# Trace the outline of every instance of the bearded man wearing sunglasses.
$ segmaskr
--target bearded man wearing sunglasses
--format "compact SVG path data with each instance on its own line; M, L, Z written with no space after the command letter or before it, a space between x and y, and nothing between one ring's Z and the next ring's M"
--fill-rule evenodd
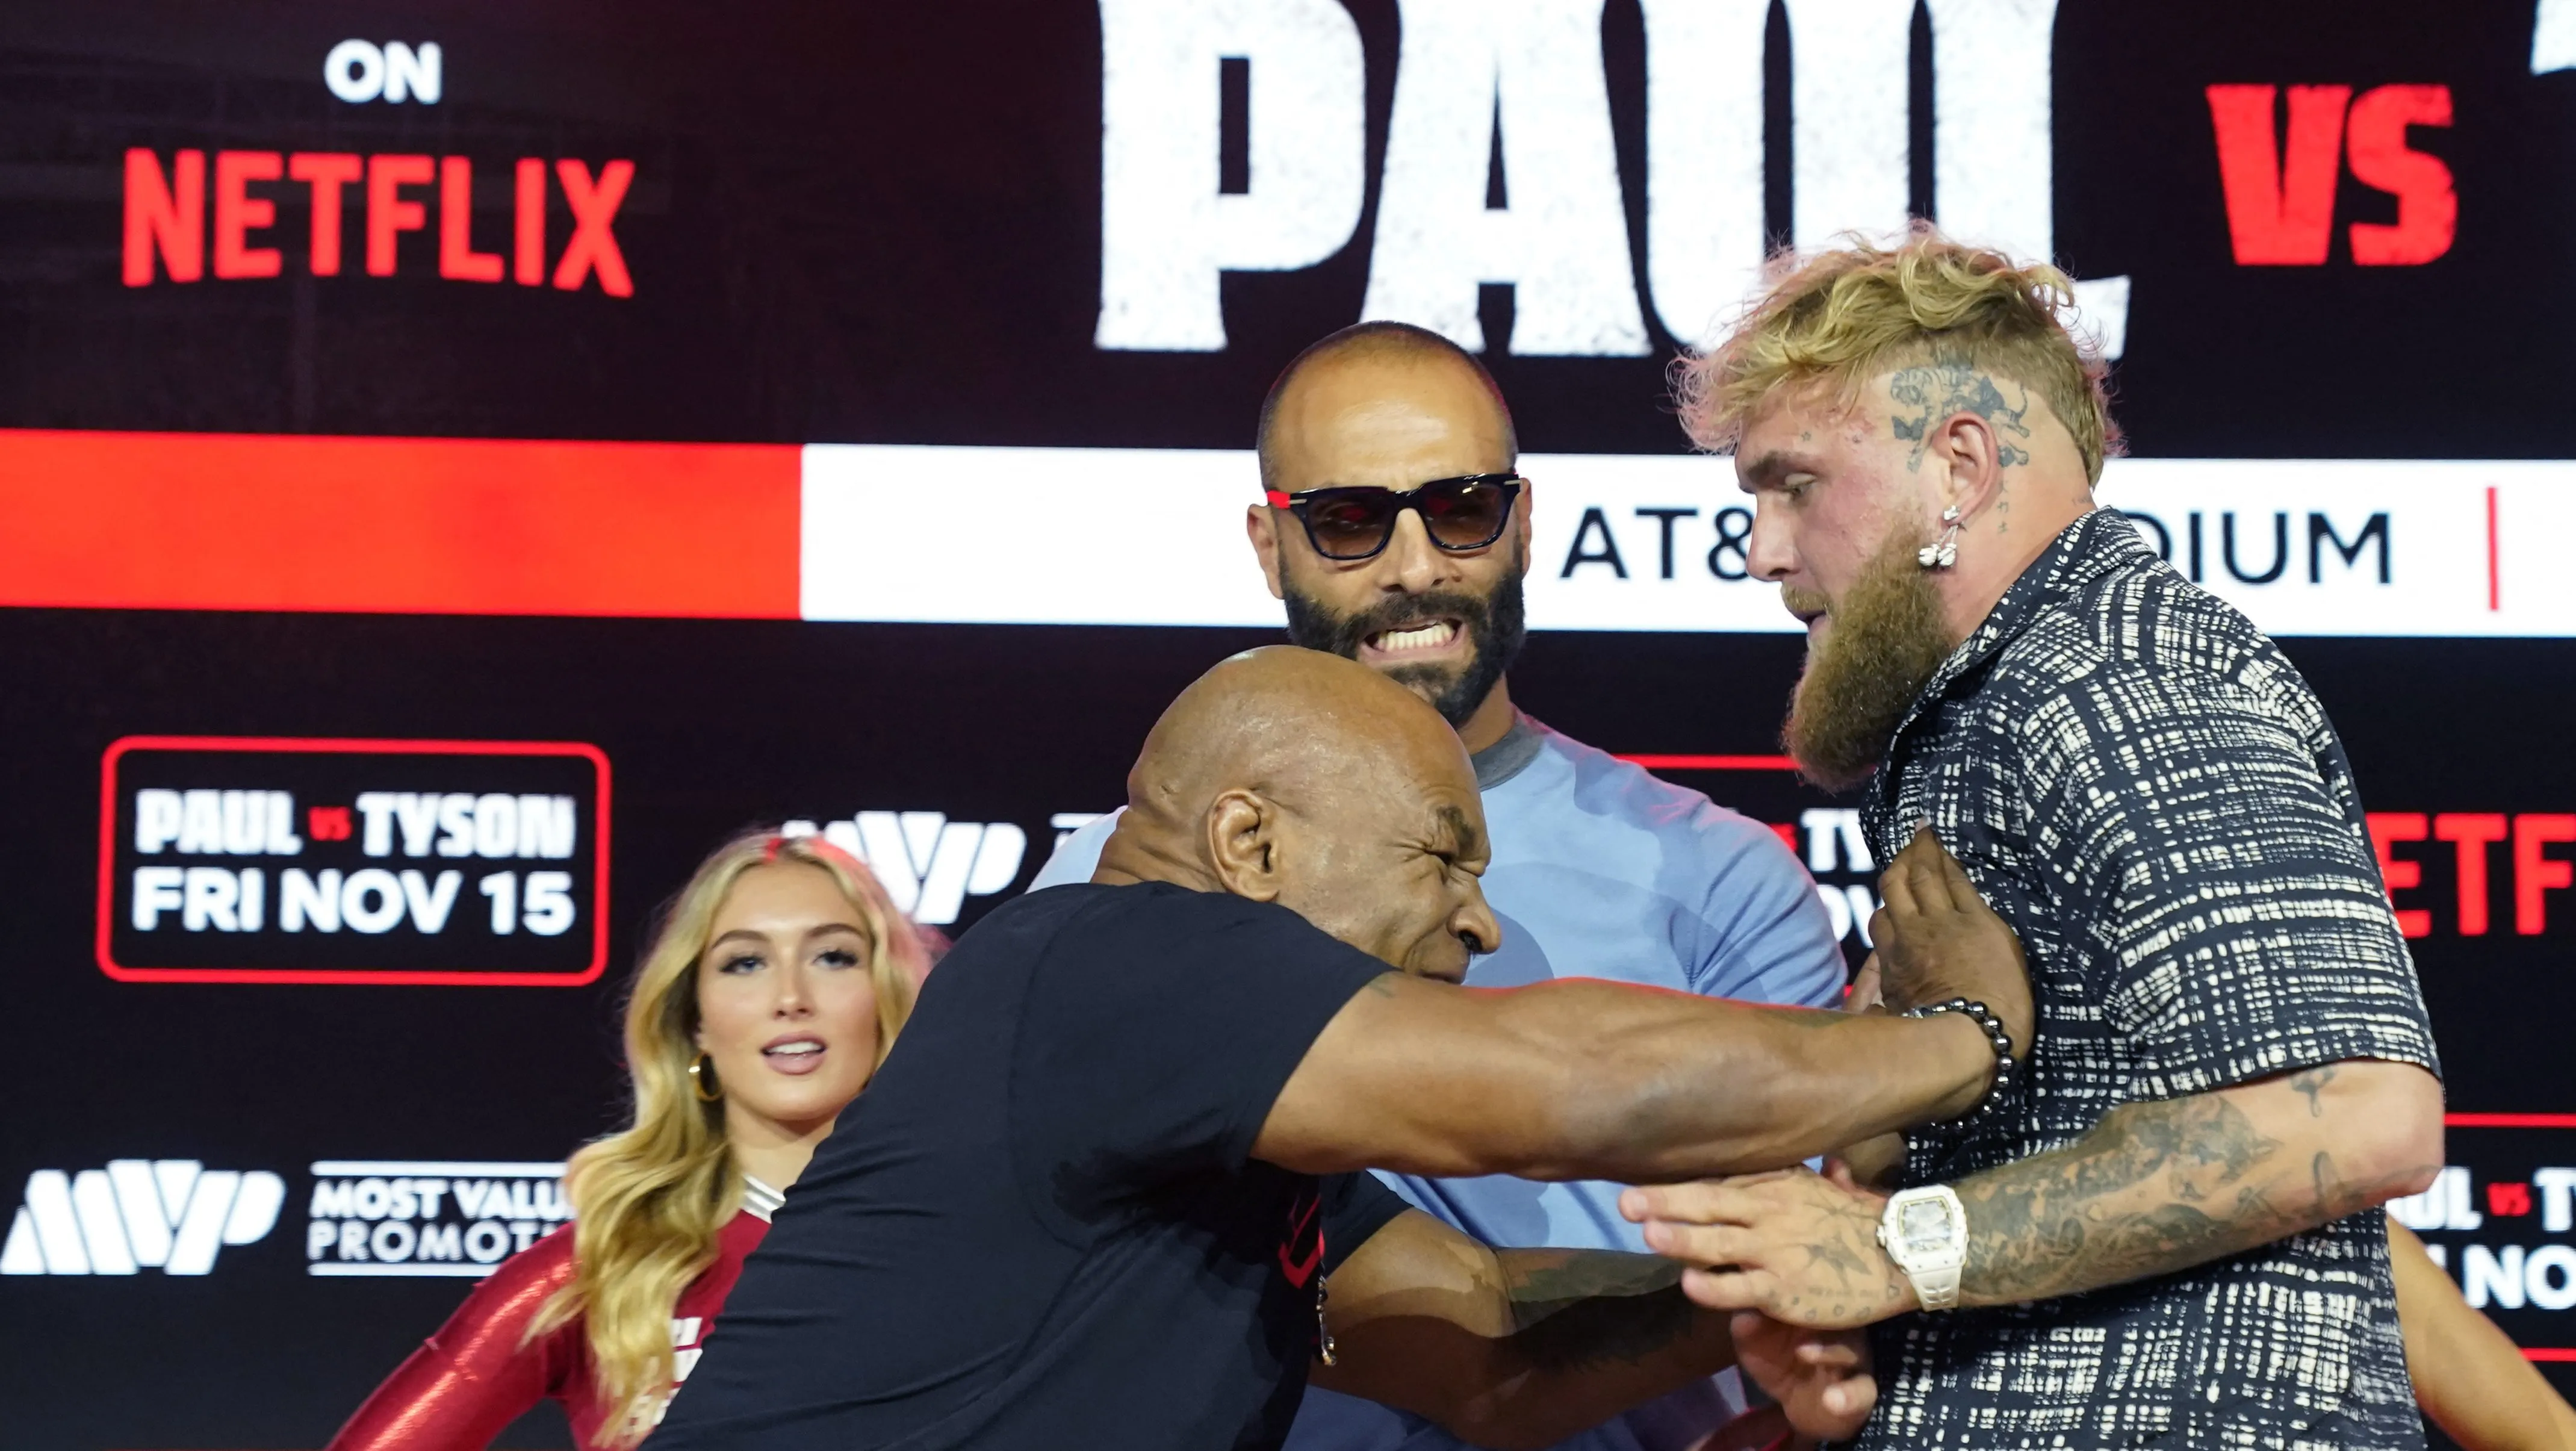
M1246 531L1294 643L1359 661L1409 689L1440 711L1470 753L1491 837L1484 893L1503 925L1503 947L1470 967L1468 985L1499 988L1580 976L1757 1002L1823 1007L1839 1002L1846 975L1835 932L1804 868L1770 829L1553 730L1514 708L1505 674L1522 646L1532 487L1519 474L1511 415L1491 378L1473 356L1428 330L1383 321L1346 328L1305 349L1284 371L1262 407L1258 440L1264 499L1247 508ZM1618 1184L1380 1175L1412 1204L1495 1247L1641 1250L1641 1232L1618 1212ZM1743 1409L1732 1375L1686 1388L1564 1443L1581 1451L1679 1451L1723 1425ZM1319 1389L1308 1393L1289 1451L1426 1451L1463 1444L1423 1418ZM1091 880L1114 814L1068 837L1031 888Z

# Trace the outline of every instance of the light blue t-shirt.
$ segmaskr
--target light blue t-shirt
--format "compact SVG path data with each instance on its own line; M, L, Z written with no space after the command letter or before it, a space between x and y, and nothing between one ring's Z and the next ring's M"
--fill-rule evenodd
M1802 864L1773 830L1523 716L1504 739L1474 757L1493 854L1482 887L1505 932L1500 951L1474 959L1465 981L1476 987L1518 986L1557 978L1587 977L1759 1002L1828 1007L1840 1000L1846 973L1833 924ZM1644 1250L1640 1231L1617 1211L1618 1183L1544 1183L1505 1176L1440 1179L1380 1172L1380 1177L1412 1204L1492 1246ZM1314 1389L1305 1398L1287 1451L1442 1451L1463 1445L1423 1419L1363 1400ZM1682 1451L1743 1409L1731 1373L1680 1391L1562 1444L1573 1451ZM1112 813L1068 836L1032 883L1031 890L1089 879L1117 817Z

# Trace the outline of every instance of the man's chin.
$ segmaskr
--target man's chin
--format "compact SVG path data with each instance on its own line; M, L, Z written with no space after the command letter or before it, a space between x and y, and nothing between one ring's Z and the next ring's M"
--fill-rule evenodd
M1441 696L1454 689L1473 667L1473 656L1457 662L1434 664L1422 662L1374 661L1363 656L1360 661L1430 703L1437 703Z

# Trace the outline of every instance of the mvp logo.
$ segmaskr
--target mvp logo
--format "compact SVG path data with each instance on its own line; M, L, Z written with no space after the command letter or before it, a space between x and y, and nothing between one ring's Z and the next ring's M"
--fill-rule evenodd
M851 817L821 823L792 819L782 827L787 835L820 834L836 846L867 863L897 907L920 924L944 927L958 920L966 896L988 896L1008 889L1018 878L1028 843L1026 833L1018 824L951 821L938 811L859 811Z
M131 1275L155 1267L173 1276L209 1274L221 1247L256 1244L274 1228L284 1199L283 1181L266 1171L205 1170L197 1160L115 1160L105 1167L71 1174L51 1169L32 1173L0 1254L0 1275Z

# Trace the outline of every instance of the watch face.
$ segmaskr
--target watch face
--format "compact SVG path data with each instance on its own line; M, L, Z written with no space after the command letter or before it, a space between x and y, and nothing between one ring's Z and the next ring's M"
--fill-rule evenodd
M1952 1220L1947 1204L1941 1200L1928 1198L1905 1204L1899 1212L1899 1235L1907 1253L1911 1255L1933 1255L1949 1249L1952 1236Z

